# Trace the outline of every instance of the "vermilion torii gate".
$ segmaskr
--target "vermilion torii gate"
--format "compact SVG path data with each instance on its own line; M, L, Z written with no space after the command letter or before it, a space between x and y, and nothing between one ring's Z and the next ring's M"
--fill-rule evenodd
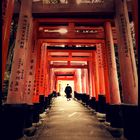
M36 104L39 104L39 96L43 95L47 98L51 92L50 80L52 72L51 68L50 61L66 61L69 63L65 67L69 68L73 66L69 65L71 61L86 61L88 65L84 67L88 69L88 75L84 80L86 79L86 84L81 86L86 87L86 91L91 97L95 97L96 101L98 102L100 95L106 97L106 102L113 108L109 110L112 116L116 108L117 111L115 113L120 109L120 106L123 102L123 109L129 112L126 108L137 107L138 103L138 83L136 66L133 47L132 43L132 39L129 26L129 20L126 1L116 0L115 3L116 12L115 19L90 19L54 18L33 19L32 14L32 1L26 0L21 1L21 6L16 39L13 61L9 84L7 100L6 104L11 104L9 105L18 104L26 104L29 106ZM53 57L49 55L50 51L47 46L51 44L59 45L63 44L66 45L93 45L97 48L94 50L87 50L94 47L87 47L88 49L82 50L82 54L87 51L92 55L88 57L73 57L72 54L74 52L67 48L68 56L66 57ZM121 102L120 93L115 59L114 46L114 42L117 43L118 48L121 80L122 88L122 94L123 98ZM40 23L65 23L69 24L66 26L68 33L64 35L61 35L57 32L48 32L48 30L58 30L60 26L45 26ZM2 40L4 41L3 48L3 56L4 60L2 76L4 73L5 57L7 53L6 49L7 47L5 39ZM94 23L99 24L103 26L99 28L95 27L87 27L86 24L89 23ZM7 20L8 24L4 23L3 30L3 34L6 29L10 28L10 24L11 18ZM112 31L112 26L115 22L115 28L117 35L115 38ZM80 33L81 30L91 31L95 30L97 32L91 33L87 32L87 34ZM84 27L80 26L76 26L76 23L83 23ZM82 81L77 76L75 81ZM116 127L116 122L111 126ZM9 37L9 33L3 36ZM129 116L132 120L131 112L130 112ZM81 74L85 75L84 70ZM130 134L126 133L124 134L127 136ZM9 9L12 11L13 6ZM12 13L8 16L12 17ZM132 130L132 134L136 135ZM79 53L80 49L76 51ZM55 53L58 50L54 50ZM125 119L125 113L124 115L124 121ZM125 108L125 104L127 107Z

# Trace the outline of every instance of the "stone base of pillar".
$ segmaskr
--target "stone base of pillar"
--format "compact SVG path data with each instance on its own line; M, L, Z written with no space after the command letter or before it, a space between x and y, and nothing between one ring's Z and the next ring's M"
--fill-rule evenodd
M134 105L122 104L123 120L124 136L129 140L134 140L138 139L136 140L140 139L140 135L139 130L140 130L140 126L139 122L140 116L138 109L138 106Z
M33 123L38 123L39 121L40 107L40 103L34 103L33 108Z
M86 97L85 102L86 104L88 107L89 103L90 96L86 94L85 99Z
M117 104L107 104L106 109L106 121L109 121L111 123L111 127L118 128L122 128L123 127L122 122L122 114L121 105Z
M32 127L33 119L33 105L27 105L26 112L25 124L25 128L27 128Z
M96 112L103 113L105 113L106 99L105 95L98 95L98 101L96 102L97 104L96 108Z
M48 97L45 97L45 109L49 108L48 107Z
M89 106L93 109L96 109L96 98L94 97L92 97L89 102Z
M48 95L48 107L51 107L53 95L52 93Z
M25 121L26 111L27 105L25 104L6 104L2 107L4 108L0 111L2 111L0 115L1 116L0 125L1 128L0 137L8 140L8 139L11 140L19 139L19 138L23 137L24 133Z
M45 101L45 99L44 95L39 95L39 102L41 103Z
M39 95L40 108L40 114L44 112L45 110L45 99L44 95Z
M82 93L82 102L85 103L86 103L86 94L84 93Z
M111 105L108 103L107 102L105 110L106 114L106 122L110 122L109 123L111 122L111 114L110 116L111 112Z

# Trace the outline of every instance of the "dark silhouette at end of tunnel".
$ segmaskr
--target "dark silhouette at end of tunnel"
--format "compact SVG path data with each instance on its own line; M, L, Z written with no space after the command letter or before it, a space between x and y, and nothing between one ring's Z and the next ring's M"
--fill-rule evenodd
M71 96L72 90L72 88L68 83L66 87L65 86L65 91L64 92L66 93L66 97L68 101L72 98L72 94Z

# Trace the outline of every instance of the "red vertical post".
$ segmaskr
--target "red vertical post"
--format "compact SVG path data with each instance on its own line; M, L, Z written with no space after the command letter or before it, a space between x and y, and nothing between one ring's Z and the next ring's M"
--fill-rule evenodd
M8 53L8 49L10 34L10 30L13 13L14 7L14 0L2 0L2 17L3 15L2 20L3 18L2 27L2 85L3 83L4 77L6 66L7 57Z
M39 80L40 76L39 78L40 70L39 71L40 66L41 52L41 42L38 40L36 44L37 50L36 63L35 76L35 80L34 87L35 89L33 97L33 102L35 103L39 103Z
M81 77L82 81L81 79L82 84L81 82L82 86L82 92L85 93L86 93L86 80L85 73L85 69L81 69Z
M110 91L109 78L108 67L107 56L106 45L104 44L102 44L102 48L103 62L104 74L105 88L106 99L106 103L110 103Z
M90 93L90 97L95 97L96 96L96 92L95 94L96 91L95 90L95 76L93 72L93 62L91 61L89 61L89 79ZM93 58L93 55L92 56Z
M116 25L118 44L118 49L120 64L120 71L122 86L123 101L124 103L133 104L138 104L138 80L136 64L133 47L131 34L130 30L130 26L127 7L126 1L117 0L115 4L116 6Z
M96 96L95 94L96 97L97 102L98 101L99 89L99 80L98 67L97 56L96 52L93 52L93 72L95 76L94 75L95 79L95 90Z
M86 76L86 93L89 94L89 82L88 73L88 69L85 70Z
M105 84L104 75L103 60L102 49L102 45L100 44L96 44L97 58L98 65L98 69L99 83L99 95L105 95Z
M45 62L44 64L45 60L45 48L44 44L42 44L41 49L41 55L40 68L40 75L38 76L40 76L39 80L40 78L39 87L39 95L44 95L44 82L45 78L44 80L45 77L44 72L45 68L44 70L45 66Z
M17 32L15 46L13 60L12 68L10 78L9 86L8 90L7 103L12 103L10 104L17 103L24 103L24 95L25 89L24 85L25 79L25 71L27 59L26 57L27 53L27 49L29 41L29 30L31 27L30 21L32 14L30 13L32 13L31 9L32 5L32 1L25 0L21 2L21 6L19 19Z
M76 86L77 81L76 74L76 70L74 73L74 91L78 91L76 90L77 84Z
M105 29L106 45L108 65L109 79L110 83L109 81L110 93L110 103L113 104L119 104L121 103L120 96L119 87L118 78L116 65L115 54L114 46L113 37L112 33L111 24L110 22L106 22L105 25Z
M47 45L46 48L46 70L45 68L46 73L45 77L46 81L45 86L45 96L48 97L49 93L49 67L48 54Z
M25 69L26 69L25 82L25 86L24 101L28 104L32 104L33 102L32 98L33 100L34 91L34 86L35 76L36 62L37 48L36 48L37 46L35 44L34 37L36 36L32 35L33 31L34 28L32 27L33 25L32 21L30 22L31 26L30 24L30 29L29 29L31 33L29 33L30 37L29 35L29 42L27 48L28 53L27 54L27 63Z

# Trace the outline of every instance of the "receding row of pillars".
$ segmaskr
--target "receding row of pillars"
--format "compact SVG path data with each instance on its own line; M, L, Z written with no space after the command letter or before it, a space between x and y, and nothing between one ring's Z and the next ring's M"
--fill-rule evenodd
M49 83L50 75L50 71L47 58L47 50L44 45L40 42L34 39L33 33L36 26L33 21L32 16L32 1L25 0L21 2L21 7L16 38L14 54L12 67L9 84L8 92L7 103L12 104L17 103L21 104L22 103L32 104L34 102L38 102L38 96L41 94L45 94L47 97L50 91ZM107 102L114 104L119 104L121 103L117 72L116 65L114 47L111 25L110 22L106 22L104 27L105 31L105 44L97 44L96 47L97 51L92 54L93 61L89 62L89 78L88 78L90 85L89 89L86 90L93 96L94 96L98 99L97 95L105 95L107 98ZM120 71L122 88L123 102L129 104L138 104L138 82L136 66L132 41L129 24L128 12L127 8L126 1L117 0L115 4L116 8L116 13L115 20L117 33L118 49L119 55ZM83 88L79 86L80 90ZM5 45L2 46L5 47Z

